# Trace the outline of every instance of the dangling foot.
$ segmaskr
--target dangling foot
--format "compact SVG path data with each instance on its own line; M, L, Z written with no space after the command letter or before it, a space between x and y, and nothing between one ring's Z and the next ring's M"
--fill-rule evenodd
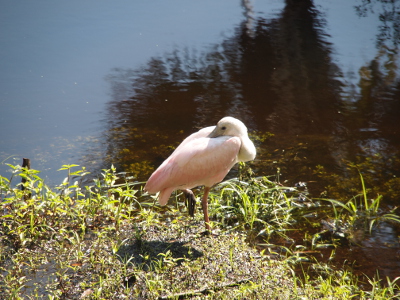
M196 203L196 199L193 193L190 189L184 189L186 190L182 190L185 196L185 205L187 206L189 215L192 217L194 217L195 207Z

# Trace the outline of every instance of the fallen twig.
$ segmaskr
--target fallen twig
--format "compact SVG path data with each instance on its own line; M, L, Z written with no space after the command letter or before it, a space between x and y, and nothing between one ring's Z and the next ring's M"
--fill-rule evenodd
M213 292L229 287L237 286L241 284L250 282L252 278L246 278L241 280L234 282L229 283L218 286L212 287L208 287L201 289L195 290L169 295L160 296L158 299L160 300L177 299L184 299L196 296L202 295L206 295L212 292L213 290Z

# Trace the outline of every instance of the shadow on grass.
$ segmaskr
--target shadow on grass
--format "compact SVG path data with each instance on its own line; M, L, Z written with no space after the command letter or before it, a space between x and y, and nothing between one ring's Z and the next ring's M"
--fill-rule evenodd
M167 258L175 261L179 266L183 260L195 260L203 256L203 253L192 247L187 246L187 242L175 241L147 241L142 239L138 239L130 243L121 246L116 254L124 261L129 261L133 264L140 267L144 270L149 270L156 265L163 264L163 261Z

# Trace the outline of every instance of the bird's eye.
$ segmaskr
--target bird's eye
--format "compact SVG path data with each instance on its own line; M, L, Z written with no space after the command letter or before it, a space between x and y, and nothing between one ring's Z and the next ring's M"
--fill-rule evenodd
M226 126L224 126L220 128L223 130L226 130Z

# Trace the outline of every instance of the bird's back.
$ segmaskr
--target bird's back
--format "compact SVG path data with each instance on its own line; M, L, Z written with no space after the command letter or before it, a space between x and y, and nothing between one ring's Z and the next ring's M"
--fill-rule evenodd
M237 156L241 145L240 138L228 136L223 136L216 138L208 138L205 132L200 133L200 131L186 138L177 149L163 163L151 176L146 184L145 189L150 193L156 193L168 189L170 194L173 190L191 188L203 185L210 186L223 180L223 179L237 160Z

